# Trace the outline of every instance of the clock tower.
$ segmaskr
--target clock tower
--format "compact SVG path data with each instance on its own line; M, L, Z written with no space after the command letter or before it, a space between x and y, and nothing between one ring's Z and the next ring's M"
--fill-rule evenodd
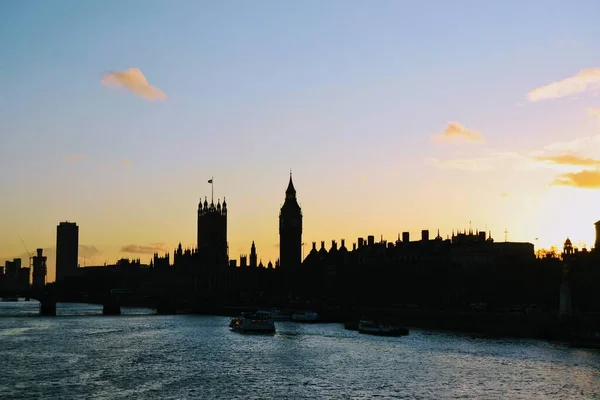
M280 211L279 220L280 248L280 267L284 270L293 270L300 266L302 262L302 212L296 198L296 191L293 184L291 170L290 177L286 193L285 201Z

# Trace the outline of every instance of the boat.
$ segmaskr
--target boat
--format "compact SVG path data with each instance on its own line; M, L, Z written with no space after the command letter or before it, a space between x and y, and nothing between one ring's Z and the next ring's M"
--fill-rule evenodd
M359 322L358 329L359 333L375 335L384 336L401 336L409 334L409 330L404 327L398 327L388 324L379 323L372 320L362 320Z
M273 309L268 309L258 310L257 313L258 314L270 316L274 321L287 321L291 320L291 315L289 312L287 313L275 308L271 308Z
M297 322L317 322L318 320L318 315L316 312L312 311L304 311L300 312L296 312L292 313L291 320Z
M268 315L256 313L242 313L241 316L232 318L229 325L231 330L242 333L275 333L275 327L273 319Z
M2 297L2 302L18 302L18 297L14 296L4 296L6 297Z

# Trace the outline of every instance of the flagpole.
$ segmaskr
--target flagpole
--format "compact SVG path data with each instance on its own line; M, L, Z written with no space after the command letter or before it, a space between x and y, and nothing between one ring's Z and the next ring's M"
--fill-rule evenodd
M214 177L211 177L211 204L214 204Z

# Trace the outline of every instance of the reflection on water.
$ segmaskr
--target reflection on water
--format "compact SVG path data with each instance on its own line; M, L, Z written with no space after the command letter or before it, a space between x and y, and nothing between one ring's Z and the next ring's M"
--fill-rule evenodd
M58 304L56 317L38 317L37 301L0 304L0 358L3 372L0 376L0 397L12 399L39 398L137 398L141 399L222 398L319 398L478 398L596 398L600 396L600 351L572 349L562 345L532 340L497 340L450 333L413 330L409 336L395 338L367 336L345 330L338 324L298 324L290 322L276 322L278 332L274 335L243 335L229 331L228 318L207 316L159 316L147 309L123 309L122 316L102 316L101 306Z

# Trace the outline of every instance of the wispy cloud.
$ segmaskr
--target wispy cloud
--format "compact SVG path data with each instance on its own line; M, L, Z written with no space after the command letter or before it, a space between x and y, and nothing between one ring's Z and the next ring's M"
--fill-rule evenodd
M159 89L149 84L143 73L138 68L131 68L125 71L112 71L104 75L101 81L103 85L111 87L122 87L148 100L165 100L167 96Z
M123 165L130 166L132 165L132 161L128 159L125 159L122 161Z
M553 99L569 96L600 88L600 68L592 68L588 69L584 69L574 76L531 90L527 95L527 99L533 102L542 100Z
M444 169L457 169L466 171L477 172L487 171L506 166L506 164L518 166L529 162L528 158L513 152L502 152L487 150L481 156L468 158L458 158L447 160L442 160L435 158L427 158L425 162L436 167Z
M152 243L148 245L135 245L131 244L122 247L120 251L125 253L142 254L152 254L158 252L165 252L169 250L165 243L160 242L158 243Z
M581 137L568 141L558 142L548 145L543 148L543 152L558 152L582 154L587 154L591 157L600 156L600 134L596 135Z
M66 156L66 161L69 163L76 163L81 161L86 158L84 154L77 153L73 153Z
M429 158L425 160L428 164L445 169L455 169L474 172L497 170L503 168L511 168L517 170L533 170L543 168L550 168L556 171L558 175L550 184L554 186L568 186L578 188L596 189L600 188L600 135L576 138L570 141L558 142L545 146L539 151L519 153L511 152L501 152L490 150L483 151L480 156L468 158L459 158L447 160L440 160L436 158ZM502 198L509 195L501 194Z
M563 186L569 186L578 188L591 189L600 189L600 170L584 170L582 171L562 174L557 177L552 183L552 185Z
M596 167L600 166L600 160L591 158L588 158L573 154L560 154L556 155L537 156L533 158L536 160L549 163L551 164L566 165L584 167Z
M462 140L472 142L483 142L484 140L483 136L479 132L467 129L466 127L461 124L457 122L450 122L445 128L443 132L432 136L432 139L437 142L445 142L449 141Z

